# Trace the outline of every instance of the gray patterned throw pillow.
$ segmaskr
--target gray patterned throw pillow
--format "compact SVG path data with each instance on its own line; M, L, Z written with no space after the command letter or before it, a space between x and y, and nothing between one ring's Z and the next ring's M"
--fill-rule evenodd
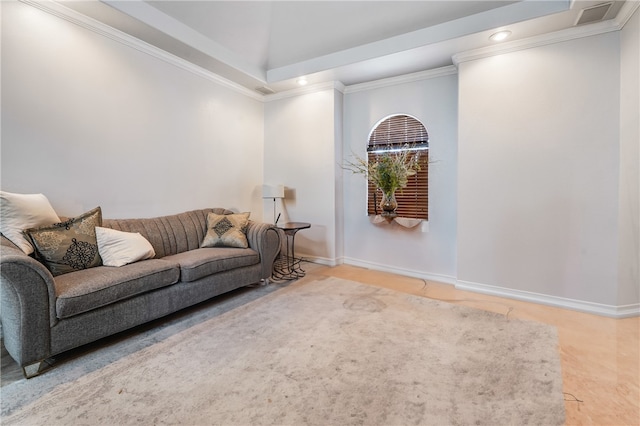
M101 207L97 207L79 216L57 224L25 230L25 234L29 237L35 249L35 257L46 266L54 276L101 265L102 261L98 251L95 228L102 225Z

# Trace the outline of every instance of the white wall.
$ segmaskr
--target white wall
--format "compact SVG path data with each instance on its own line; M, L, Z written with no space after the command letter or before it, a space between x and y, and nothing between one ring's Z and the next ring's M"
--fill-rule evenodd
M617 302L621 305L640 302L640 200L640 77L640 8L633 15L621 32L621 119L620 142L619 235L620 240L619 255L619 277L620 283Z
M3 191L24 193L44 192L60 215L73 216L100 204L104 217L140 217L176 213L201 207L223 207L252 212L252 218L260 219L262 215L261 185L263 172L263 104L257 100L106 37L22 3L2 1L2 145L1 174Z
M366 182L362 175L355 175L348 171L344 172L345 191L344 196L344 240L345 263L453 283L456 275L456 216L457 124L457 77L454 72L444 76L438 73L438 77L374 88L347 92L345 96L344 127L344 157L348 158L355 154L364 159L370 131L382 119L393 114L409 114L420 120L425 126L430 136L430 160L438 161L429 167L429 219L428 226L407 229L395 224L372 225L366 213Z
M340 225L340 201L336 198L339 191L336 187L336 169L339 164L335 151L340 149L341 143L336 134L336 127L341 125L337 105L341 96L332 86L317 91L284 98L271 99L265 105L264 183L285 185L284 211L279 223L284 221L307 222L311 224L311 228L298 232L295 243L296 253L319 262L332 265L339 262L338 255L341 249L337 235ZM269 219L272 215L272 199L265 202L265 217Z
M463 285L479 291L496 290L508 296L533 295L542 301L571 302L615 313L615 308L639 303L639 148L640 56L638 11L621 31L460 63L459 75L436 73L418 80L390 85L374 84L347 88L344 95L332 86L282 97L269 97L266 103L161 59L19 2L2 2L1 182L3 191L45 193L61 215L73 216L101 204L105 217L155 216L215 205L252 213L252 219L271 221L272 203L261 199L261 183L282 183L288 188L281 221L306 221L313 225L295 238L298 253L324 264L346 263ZM366 215L366 186L363 178L341 170L340 163L353 152L364 157L369 131L381 119L398 112L413 115L426 125L431 141L430 206L428 226L408 230L396 225L372 225Z
M620 77L619 34L614 32L462 63L459 68L458 281L479 289L496 288L536 293L563 299L574 299L610 307L617 305L618 264L618 211Z

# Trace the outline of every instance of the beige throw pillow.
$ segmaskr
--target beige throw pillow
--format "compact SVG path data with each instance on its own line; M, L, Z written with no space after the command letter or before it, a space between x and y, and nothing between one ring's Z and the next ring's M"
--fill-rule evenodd
M100 255L104 266L109 266L118 267L141 260L152 258L156 255L153 247L146 238L139 233L124 232L108 228L95 227L98 249Z
M50 225L61 221L60 219L50 204L47 198L42 194L18 194L0 191L0 232L22 250L26 254L30 254L34 252L34 248L28 238L23 231L27 229L44 225Z
M64 222L42 227L29 229L24 232L30 237L35 250L36 258L48 268L54 276L101 265L102 263L98 250L95 228L102 225L102 216L100 206L82 215Z
M246 230L248 223L250 213L245 213L221 215L213 213L209 213L207 217L207 233L202 242L201 247L227 247L248 248L248 242L246 236Z

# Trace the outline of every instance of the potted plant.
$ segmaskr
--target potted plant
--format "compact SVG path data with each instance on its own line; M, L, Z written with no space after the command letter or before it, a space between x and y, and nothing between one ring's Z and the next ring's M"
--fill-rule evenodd
M380 205L384 215L390 216L394 215L397 207L395 196L396 191L405 187L408 182L408 177L414 175L420 170L419 159L419 151L410 150L411 146L405 145L400 149L390 146L383 149L376 150L370 161L368 161L354 154L354 160L347 160L343 167L355 174L360 174L364 175L366 179L380 189L383 195Z

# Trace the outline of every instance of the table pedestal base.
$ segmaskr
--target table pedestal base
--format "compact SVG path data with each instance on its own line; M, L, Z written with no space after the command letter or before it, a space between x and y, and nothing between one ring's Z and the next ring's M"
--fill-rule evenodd
M306 273L301 267L300 265L303 260L302 258L296 258L285 255L280 255L274 263L274 268L272 277L276 280L293 280L304 277Z

